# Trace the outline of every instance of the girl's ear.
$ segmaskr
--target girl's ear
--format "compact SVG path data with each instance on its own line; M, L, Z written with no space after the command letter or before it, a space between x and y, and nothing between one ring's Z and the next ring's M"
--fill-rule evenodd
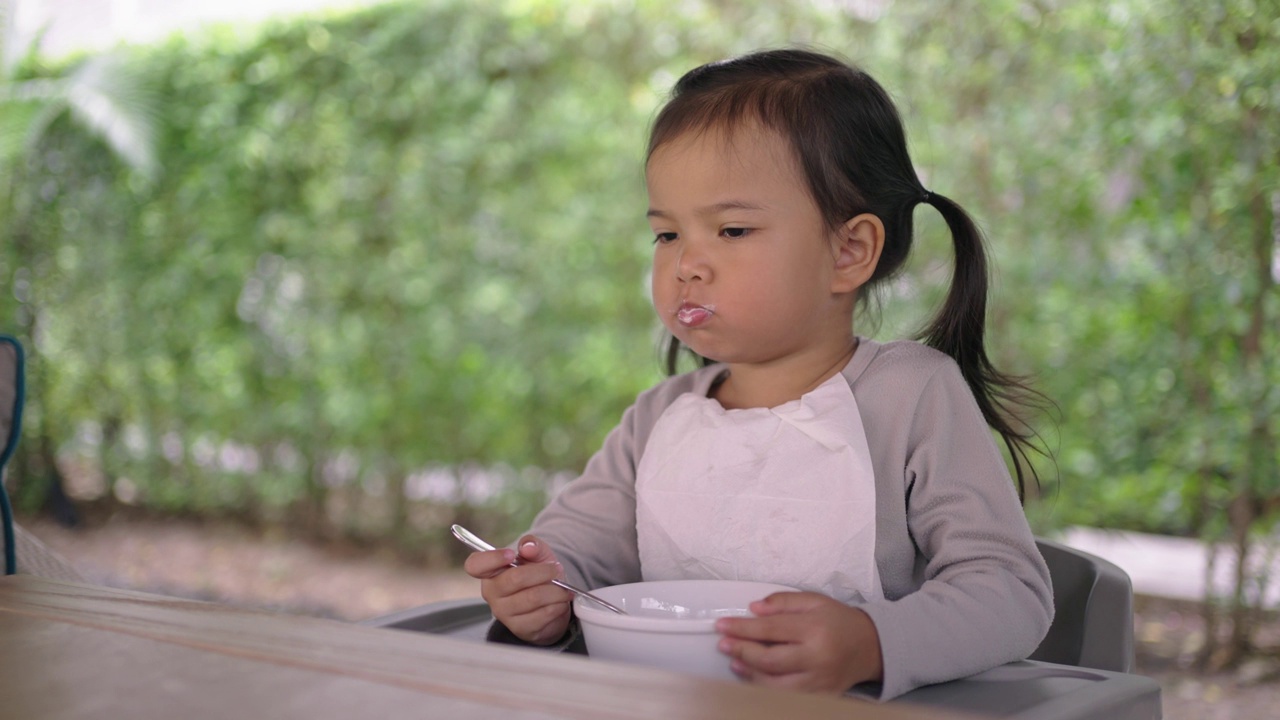
M836 294L856 291L870 279L875 272L884 245L885 231L883 223L877 215L864 213L852 218L837 229L833 242L835 262L831 291Z

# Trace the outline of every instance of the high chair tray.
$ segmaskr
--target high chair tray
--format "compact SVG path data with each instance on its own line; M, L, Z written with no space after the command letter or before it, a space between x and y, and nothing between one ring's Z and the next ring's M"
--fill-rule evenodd
M1018 661L960 680L920 688L893 700L1013 720L1159 720L1162 716L1160 686L1153 680L1144 676L1035 661ZM484 642L493 619L487 605L481 599L462 599L431 604L363 621L365 625L449 636L470 641Z

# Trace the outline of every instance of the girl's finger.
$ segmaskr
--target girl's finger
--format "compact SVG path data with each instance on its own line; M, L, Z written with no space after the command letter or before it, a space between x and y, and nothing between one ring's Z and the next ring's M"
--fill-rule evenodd
M544 585L553 588L559 593L569 595L567 591L551 584L552 580L557 578L563 572L558 564L550 563L535 563L511 568L500 573L490 579L500 595L511 595L524 590Z
M764 616L785 613L799 613L814 610L831 601L829 597L814 592L779 592L770 595L762 600L751 603L749 607L750 611L757 616Z
M568 622L570 612L566 604L546 606L522 615L508 617L504 624L514 633L526 641L536 644L552 642L563 634Z
M514 616L520 616L542 612L548 608L554 608L557 612L566 611L573 598L571 593L548 582L532 586L507 596L503 601L508 613Z
M798 644L765 644L731 638L721 638L718 648L749 672L753 678L761 674L771 676L781 676L799 673L807 669L806 662L807 655L804 647Z
M753 684L763 686L790 690L805 691L813 690L812 683L809 676L803 673L772 675L744 668L744 672L739 674Z
M716 621L715 628L722 635L741 640L772 643L794 643L802 639L805 629L809 626L801 616L793 614L782 614L770 616L751 618L721 618Z
M464 570L473 577L480 579L491 578L510 566L516 559L516 552L510 549L504 548L490 551L475 552L470 554L464 562Z

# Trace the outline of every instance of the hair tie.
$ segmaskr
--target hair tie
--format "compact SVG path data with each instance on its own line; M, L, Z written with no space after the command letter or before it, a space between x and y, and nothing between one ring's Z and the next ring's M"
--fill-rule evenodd
M932 204L934 197L933 193L925 189L919 199L919 203Z

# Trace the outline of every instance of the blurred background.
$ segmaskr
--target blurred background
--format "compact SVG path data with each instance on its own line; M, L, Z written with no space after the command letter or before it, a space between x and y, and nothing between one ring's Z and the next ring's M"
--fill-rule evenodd
M1170 679L1165 696L1199 709L1195 717L1252 717L1241 703L1278 703L1280 468L1280 1L1169 3L1156 0L814 0L505 0L181 2L177 0L7 0L0 71L0 331L20 337L28 352L28 401L21 444L4 480L24 524L97 582L352 619L479 590L457 571L464 551L446 532L455 521L504 544L521 532L556 487L576 474L639 391L660 379L658 325L646 298L649 245L641 164L647 126L675 78L696 64L764 47L802 44L837 53L867 68L898 100L925 185L966 205L989 235L996 275L988 344L999 366L1031 376L1058 408L1036 423L1052 452L1026 505L1036 531L1115 558L1136 578L1143 670ZM910 266L857 330L883 340L911 335L944 292L952 258L945 225L924 209Z

